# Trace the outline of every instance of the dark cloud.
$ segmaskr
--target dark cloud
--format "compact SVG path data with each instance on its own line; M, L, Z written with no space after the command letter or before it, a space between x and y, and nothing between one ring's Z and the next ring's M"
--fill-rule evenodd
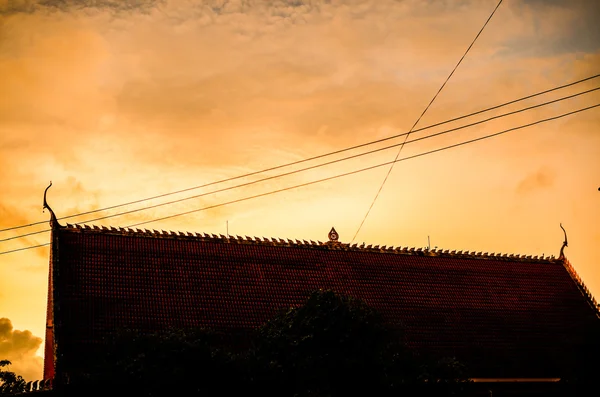
M165 2L162 0L0 0L0 15L8 15L22 13L30 13L46 11L60 11L64 12L91 9L118 11L147 11Z
M592 5L598 2L595 0L523 0L522 2L527 5L538 7L546 7L569 8L575 6L579 6Z
M522 194L528 194L540 190L550 188L554 185L554 182L556 178L556 174L553 170L546 168L542 168L534 173L530 174L521 180L518 184L516 188L517 193Z
M514 46L536 55L544 55L561 53L584 52L593 52L600 49L600 25L597 20L600 15L600 1L594 0L524 0L520 3L516 3L511 7L515 13L531 14L531 27L540 34L529 40L520 43L514 42ZM543 27L544 22L551 22L546 25L561 28L553 32L545 31Z
M256 9L269 8L272 16L283 18L291 18L320 6L329 4L328 0L318 1L284 0L267 1L254 3L246 1L212 0L186 0L180 1L158 0L0 0L0 15L8 15L22 13L49 12L55 11L66 12L73 12L87 10L94 10L124 12L136 11L141 12L147 12L158 7L160 12L167 12L162 6L172 5L168 9L176 14L178 10L185 9L190 16L196 16L200 13L210 13L216 16L241 13L245 12L251 8ZM360 0L348 1L348 5L356 7L362 3L370 3L370 1Z
M35 380L41 371L42 363L42 358L36 355L36 353L42 343L42 338L33 335L29 330L22 331L13 329L11 321L7 318L0 318L0 359L5 359L12 362L10 370L22 376L27 380Z

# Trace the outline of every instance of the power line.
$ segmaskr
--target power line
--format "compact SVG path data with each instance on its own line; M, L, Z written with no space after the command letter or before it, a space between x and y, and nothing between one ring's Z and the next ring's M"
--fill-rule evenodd
M363 172L399 162L408 160L461 146L501 135L513 131L525 128L571 115L598 107L600 107L600 103L559 115L537 121L491 134L432 150L392 161L379 164L333 176L301 184L247 197L205 207L198 209L187 211L126 226L126 228L129 228L176 217L228 205L285 191L331 180Z
M32 246L23 247L18 249L15 249L7 251L0 251L0 255L8 254L26 250L38 248L50 245L50 243L47 243L43 244Z
M565 113L519 126L503 130L499 132L468 140L436 149L392 161L379 164L313 181L276 190L234 200L201 208L183 212L167 216L125 226L125 228L130 228L150 223L164 220L219 207L270 195L331 180L356 174L392 164L447 150L501 135L513 131L555 120L571 115L595 108L600 107L600 103ZM50 243L39 245L8 251L0 252L0 255L30 249L41 247Z
M444 82L410 129L408 134L406 135L403 143L400 147L395 157L395 161L398 159L405 143L408 137L441 92L477 40L501 4L503 0L500 0L482 27L466 50ZM377 192L352 239L351 242L354 241L364 224L381 192L391 173L395 164L395 162L390 165L390 166Z
M435 137L488 122L497 119L537 108L569 99L595 91L600 90L600 87L591 89L567 96L550 101L494 116L468 124L421 137L395 144L338 159L315 165L284 173L224 188L158 204L91 219L83 222L92 222L130 214L141 211L155 208L209 195L248 186L262 182L288 176L294 174L349 160L368 155L400 146ZM43 233L49 232L50 229L43 230L1 239L0 243L11 240Z
M177 194L239 179L283 168L349 151L390 140L406 135L408 133L402 133L387 137L330 152L296 161L224 179L196 186L175 191L137 200L97 209L69 215L57 218L58 220L62 220L109 210L129 205ZM600 77L600 73L588 77L559 86L532 94L484 109L433 124L417 129L412 130L412 133L418 132L473 116L503 107L512 104L529 99L591 80ZM4 232L43 224L49 222L46 220L0 229L0 232Z

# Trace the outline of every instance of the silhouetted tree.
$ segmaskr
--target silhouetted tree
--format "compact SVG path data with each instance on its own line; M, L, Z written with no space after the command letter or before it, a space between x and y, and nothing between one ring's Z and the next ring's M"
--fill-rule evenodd
M237 378L232 356L223 340L225 336L210 330L200 329L171 329L148 334L123 329L106 342L104 355L85 373L79 373L71 377L68 389L87 390L91 387L106 390L119 390L139 396L161 396L182 393L191 395L212 393L218 390L227 390L236 385L230 382Z
M401 330L387 326L377 312L359 300L338 294L333 291L314 291L302 306L284 311L259 329L251 367L257 371L253 377L259 381L266 381L265 389L269 384L277 395L347 395L359 392L370 393L382 393L404 384L416 382L420 371L419 366L403 343Z
M12 363L8 360L0 360L0 394L7 394L23 392L25 389L26 383L24 379L19 375L17 375L13 372L1 369L6 367Z
M138 396L171 395L213 395L256 394L271 396L412 395L424 395L425 391L452 392L459 390L453 386L467 380L465 369L457 360L444 360L428 365L420 360L405 346L402 330L385 323L379 314L362 301L330 291L318 291L311 293L303 305L282 311L263 326L245 335L241 343L231 334L202 329L198 330L173 329L146 335L135 331L121 331L103 345L105 353L86 374L72 371L71 385L83 387L82 392L91 388L120 391Z

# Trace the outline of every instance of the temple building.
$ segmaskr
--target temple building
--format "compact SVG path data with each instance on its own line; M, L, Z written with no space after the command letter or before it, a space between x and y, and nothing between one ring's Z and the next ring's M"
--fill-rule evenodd
M377 246L360 246L342 243L333 228L326 242L259 238L59 224L50 209L52 227L44 378L50 379L82 368L115 328L150 332L175 327L202 327L233 331L246 330L262 325L282 308L300 305L315 289L330 289L362 300L380 312L385 321L403 327L408 345L421 353L437 357L455 357L467 365L477 379L526 379L557 380L572 368L589 327L597 327L600 320L599 307L561 250L559 257L545 257Z

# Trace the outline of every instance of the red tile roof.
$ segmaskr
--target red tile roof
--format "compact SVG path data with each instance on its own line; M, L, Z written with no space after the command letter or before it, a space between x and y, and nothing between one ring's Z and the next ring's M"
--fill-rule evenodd
M118 229L68 225L53 229L51 267L53 299L47 314L54 324L49 337L63 371L80 364L79 357L101 345L103 337L118 328L154 331L171 327L210 327L220 329L247 329L261 325L281 308L300 305L313 289L330 289L361 299L379 311L387 322L403 326L409 345L421 353L436 356L454 356L467 364L477 377L560 377L565 367L575 359L573 352L587 325L599 322L597 305L566 259L510 255L385 247L360 247L334 242L315 242L218 236L214 235ZM54 376L54 356L46 351L45 378Z

